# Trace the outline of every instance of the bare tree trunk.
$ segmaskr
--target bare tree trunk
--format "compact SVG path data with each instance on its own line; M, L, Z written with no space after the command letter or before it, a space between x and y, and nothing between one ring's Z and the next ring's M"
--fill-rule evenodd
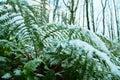
M107 0L105 0L105 5L102 1L104 0L101 0L101 4L103 9L102 11L103 17L103 21L102 19L103 23L103 35L105 35L105 27L106 29L105 24L105 10L107 2Z
M59 0L55 0L55 8L53 12L53 21L55 21L56 12L58 7Z
M41 20L42 24L45 23L49 22L49 18L48 17L46 5L47 5L47 0L41 0L41 7L40 5L41 9Z
M112 10L110 4L108 4L110 13L110 22L109 31L109 35L112 40L114 39L114 29L113 26L114 28L113 23L114 25L113 21L114 23L113 19L113 15Z
M62 23L63 21L66 25L68 20L67 17L67 13L63 12L62 13Z
M119 28L119 23L117 11L115 1L113 0L113 2L115 13L115 20L116 18L115 22L116 21L117 30L118 42L120 40L119 37L120 37Z
M85 25L84 26L84 21L85 11L85 2L84 0L83 9L83 28Z
M93 29L93 32L95 32L95 28L94 15L94 5L93 0L91 0L91 5L90 3L91 7L91 16Z
M74 0L71 0L71 5L72 3L71 7L71 11L70 9L71 15L70 16L70 20L69 24L74 24Z
M71 0L71 1L68 6L65 1L66 0L63 0L63 2L68 9L69 9L70 13L70 17L69 24L74 24L75 20L75 14L78 6L79 0L77 0L77 2L75 6L74 0Z
M86 13L87 25L87 26L90 31L90 27L89 16L89 11L88 0L85 0L86 6Z

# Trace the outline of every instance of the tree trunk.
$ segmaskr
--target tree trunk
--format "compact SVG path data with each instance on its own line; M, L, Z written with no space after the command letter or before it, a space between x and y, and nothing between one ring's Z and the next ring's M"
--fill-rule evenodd
M83 9L83 27L85 27L84 23L86 22L84 22L85 18L84 20L85 14L85 2L84 0Z
M110 4L108 4L109 9L110 13L110 21L109 32L109 36L111 39L112 41L114 38L114 27L113 29L114 25L113 27L114 22L113 19L113 15L112 10Z
M75 20L75 14L78 6L79 0L77 0L76 6L74 2L76 1L72 0L71 1L68 6L67 4L66 4L64 0L63 1L63 2L68 9L69 9L70 13L70 17L69 24L74 24Z
M117 13L115 1L113 0L113 2L115 13L115 19L117 20L115 20L117 28L117 30L118 42L120 40L119 37L120 37L119 34L120 36L119 31L119 25L118 14Z
M53 12L53 21L55 21L56 12L58 7L59 0L54 0L56 1L55 4L55 8Z
M87 25L87 26L90 31L90 27L89 16L89 9L88 4L88 0L85 0L86 4L86 13Z
M91 0L91 18L92 22L93 32L95 32L95 28L94 15L94 9L93 0Z
M105 35L105 27L106 29L105 24L105 10L107 2L107 0L105 0L105 3L102 2L104 0L101 0L101 3L103 9L102 10L103 19L102 17L103 27L103 35Z

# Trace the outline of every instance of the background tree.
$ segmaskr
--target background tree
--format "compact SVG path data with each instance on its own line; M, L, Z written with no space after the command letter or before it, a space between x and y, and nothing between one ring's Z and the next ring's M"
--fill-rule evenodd
M119 27L119 18L117 8L115 0L113 0L114 9L115 13L115 20L117 28L117 30L118 42L120 40L119 37L120 39Z
M75 14L78 7L79 1L79 0L76 1L76 4L74 0L71 0L69 3L69 0L66 4L65 0L63 0L63 1L65 5L68 9L70 13L70 17L69 24L74 24L75 22Z
M102 19L103 27L103 35L105 35L105 31L106 27L105 26L106 24L105 19L106 19L105 15L105 11L107 3L107 0L105 0L103 3L103 0L101 0L102 10L102 15L103 15Z
M108 5L110 16L110 22L107 24L109 24L108 28L109 26L109 36L111 40L114 40L115 36L115 34L114 29L115 31L114 22L114 16L113 18L114 13L113 15L113 10L111 6L109 1L108 0Z
M54 5L55 7L53 13L53 21L55 21L56 12L58 7L59 1L60 0L54 0Z
M96 29L95 30L95 26L94 15L94 3L93 2L95 1L91 0L90 1L90 7L91 19L93 30L94 33Z
M40 17L41 15L40 22L44 23L48 23L49 22L48 9L47 8L48 4L48 0L40 0L40 11L39 9L40 13Z
M90 31L90 27L89 14L89 0L85 0L86 10L86 14L87 26Z

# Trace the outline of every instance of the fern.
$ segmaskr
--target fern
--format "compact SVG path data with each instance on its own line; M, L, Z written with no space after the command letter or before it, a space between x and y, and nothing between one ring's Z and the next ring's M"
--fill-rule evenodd
M66 78L70 80L77 79L89 79L94 78L91 76L95 75L96 77L95 79L99 77L97 76L103 76L103 72L107 77L100 77L100 79L117 79L117 77L115 78L111 77L114 75L115 76L120 76L119 71L120 68L118 64L120 63L118 61L114 59L116 57L111 54L110 53L105 43L109 42L103 42L100 37L90 31L80 28L76 26L67 26L59 24L49 24L40 28L41 33L44 44L46 46L45 50L46 60L49 61L51 66L54 65L60 64L69 72L65 72L68 73L72 73L66 76L71 76L71 75L76 73L78 75L71 78L72 77L68 78L68 77ZM68 71L72 70L69 68L74 68L73 71L71 72ZM95 73L94 71L98 72L100 74L93 74ZM81 76L79 75L83 75L83 73L87 75ZM74 71L75 70L79 70L78 72ZM93 72L92 73L90 69L92 69ZM73 66L76 65L76 67ZM63 74L65 75L67 74ZM49 56L51 57L48 57ZM76 63L78 64L75 64ZM83 67L80 67L81 66Z
M111 78L115 79L111 76L115 75L113 76L120 76L120 70L119 70L120 68L118 64L117 65L112 62L115 61L113 62L117 61L112 58L114 57L106 53L100 51L96 49L89 44L85 42L78 39L76 40L69 40L71 41L66 40L59 42L57 46L51 47L50 47L46 50L48 55L52 57L46 59L51 62L50 66L51 65L61 64L64 69L65 67L65 71L64 74L70 73L70 74L66 76L70 76L66 78L70 80L76 79L80 79L87 80L95 78L91 76L93 76L93 75L97 77L94 79L99 79L98 76L102 76L104 72L104 76L106 77L100 77L100 79L113 79ZM78 76L72 76L72 78L71 79L70 75L71 73L71 75L75 74ZM93 74L96 72L97 72L97 74ZM52 47L52 52L51 50ZM92 72L91 70L92 68ZM53 50L54 49L56 50ZM74 71L71 71L72 70ZM82 75L84 76L81 76Z
M1 56L5 57L7 58L7 62L2 62L0 68L2 67L9 66L9 68L7 67L1 71L0 72L1 72L0 76L2 76L7 73L7 71L11 72L9 73L14 75L8 78L13 78L13 76L15 80L16 75L12 74L15 72L13 70L17 68L18 69L22 70L22 67L20 66L24 66L25 63L30 60L34 58L39 57L40 54L42 49L43 45L40 39L39 31L37 30L36 26L38 27L39 24L36 22L36 18L33 14L34 11L31 10L29 5L19 0L6 0L8 1L4 3L6 4L0 5L3 8L0 8L0 30L1 28L0 35L0 50ZM19 75L18 77L21 76L23 75ZM12 63L10 62L13 61Z
M109 53L109 51L106 46L104 42L94 33L91 32L91 31L84 29L83 29L78 26L60 25L62 24L50 24L46 25L41 28L40 27L41 35L43 35L43 41L45 41L45 45L49 45L50 41L54 40L58 41L63 40L80 39L90 44L95 48L99 49L101 51Z
M34 73L34 72L39 65L41 64L42 60L38 58L39 59L35 59L31 61L30 61L25 64L23 72L27 79L28 80L35 80L34 75L33 77Z
M0 71L0 76L4 76L0 78L0 79L5 78L10 79L21 80L25 79L29 80L33 80L44 79L44 80L51 79L57 80L58 78L62 79L71 80L87 80L96 79L111 80L113 79L118 80L120 77L120 67L118 57L117 58L112 54L110 53L116 53L115 51L111 51L111 44L114 48L114 44L105 38L105 37L97 35L94 33L88 30L75 25L53 24L42 24L46 22L45 21L41 22L39 17L40 13L38 15L38 7L39 9L41 8L37 5L30 5L24 0L7 0L6 2L2 3L0 10L0 54L0 64L1 62L0 68L5 67L5 69L1 70Z
M43 46L42 42L40 41L40 37L39 32L36 27L40 26L39 25L36 19L38 19L34 16L34 12L35 12L32 7L33 6L29 6L27 2L23 0L24 1L15 0L17 1L12 0L8 0L4 6L5 6L6 6L6 7L5 8L6 12L0 12L4 14L1 15L0 24L1 22L1 27L0 27L2 31L1 30L2 35L1 33L1 38L6 39L9 41L10 40L18 43L19 47L24 47L23 51L26 53L28 53L24 55L29 55L34 58L35 56L36 58L39 54L39 53ZM28 48L30 50L29 47L30 49L31 47L31 51L29 51L28 52ZM12 11L9 11L9 7L10 9ZM5 36L5 35L8 37L7 39ZM9 6L8 6L5 5L8 5L9 3ZM2 9L3 11L3 8Z

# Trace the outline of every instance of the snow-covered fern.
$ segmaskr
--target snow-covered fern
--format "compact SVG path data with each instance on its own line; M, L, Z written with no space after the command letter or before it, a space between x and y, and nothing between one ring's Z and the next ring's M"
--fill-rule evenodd
M41 28L40 29L42 33L40 34L42 35L44 44L46 48L45 49L45 53L48 53L48 56L52 56L50 57L46 57L50 63L51 65L60 64L65 68L67 69L76 67L75 72L79 75L77 79L81 78L81 80L101 79L106 80L119 79L113 76L116 76L120 77L120 72L119 61L117 60L115 60L115 56L110 53L105 43L101 38L94 33L88 30L81 28L78 27L80 26L70 26L58 24L49 24L45 26L44 26ZM84 75L85 76L80 76L80 75ZM105 77L100 77L103 76ZM72 80L71 78L70 80ZM76 64L77 63L79 64ZM86 68L83 68L84 67Z
M49 24L45 25L41 28L40 26L40 30L41 34L39 34L43 36L43 38L42 38L45 43L45 45L53 45L49 42L54 41L68 40L75 39L79 39L86 42L90 44L95 48L99 49L99 50L104 52L109 53L109 51L106 46L104 42L94 33L86 29L82 28L81 28L78 26L73 26L61 24Z
M34 8L31 6L29 6L25 0L22 1L18 0L7 0L0 8L0 59L2 68L5 67L5 69L1 70L0 71L1 72L0 76L2 76L0 79L4 78L5 79L13 79L17 80L16 77L20 78L19 80L28 79L36 80L41 79L41 75L44 80L51 80L51 78L58 76L66 80L118 80L120 77L120 64L119 59L115 57L111 52L115 53L115 51L111 51L110 49L111 49L110 45L112 45L112 42L111 42L102 36L99 36L92 32L88 30L75 25L55 24L46 24L42 26L41 22L40 22L38 17L35 16ZM19 73L19 77L15 75ZM40 73L42 69L43 73ZM61 69L56 69L59 67Z

